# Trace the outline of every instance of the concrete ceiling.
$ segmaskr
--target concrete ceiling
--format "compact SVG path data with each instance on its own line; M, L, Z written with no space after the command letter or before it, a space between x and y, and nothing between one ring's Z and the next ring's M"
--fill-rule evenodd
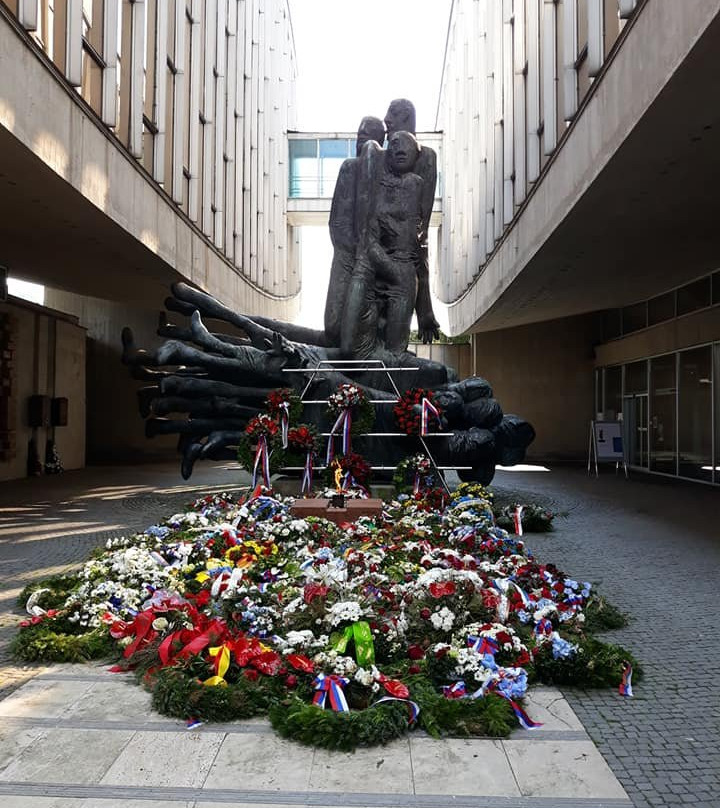
M12 276L80 294L136 303L163 300L170 283L181 278L173 269L96 207L4 129L0 126L0 262L6 264Z

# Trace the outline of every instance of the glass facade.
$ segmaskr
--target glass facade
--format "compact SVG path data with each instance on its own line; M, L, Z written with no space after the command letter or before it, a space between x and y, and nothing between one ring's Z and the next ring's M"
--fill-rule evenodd
M720 484L720 341L621 365L599 368L597 376L596 409L610 419L616 414L623 419L628 464L633 468L711 483Z
M290 170L289 175L289 198L325 198L332 197L339 169L345 159L355 156L355 138L326 139L316 138L290 139L289 144Z

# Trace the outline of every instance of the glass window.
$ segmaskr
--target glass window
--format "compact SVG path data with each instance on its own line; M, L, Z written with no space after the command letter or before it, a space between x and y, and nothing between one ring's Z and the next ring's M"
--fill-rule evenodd
M712 275L712 303L715 305L720 303L720 270Z
M648 325L654 325L672 319L675 315L675 290L654 298L648 301Z
M323 139L319 141L319 154L320 158L339 158L344 159L348 156L348 141L345 139Z
M708 346L679 353L678 417L678 472L680 476L712 481L712 348Z
M622 331L624 335L647 327L647 304L646 301L622 308Z
M341 165L348 156L348 139L319 140L320 166L320 196L329 198L333 195L337 178Z
M622 412L622 366L606 367L605 372L604 405L603 410L605 419L616 420L620 412Z
M711 305L711 289L710 276L708 276L685 286L677 290L677 311L678 315L686 314Z
M289 140L290 171L289 188L289 194L290 198L305 197L318 197L318 175L317 140L311 139Z
M625 372L625 395L636 394L648 393L647 380L647 361L644 360L626 365Z
M649 435L650 447L650 470L670 474L676 474L676 355L672 354L651 359L650 367L651 390Z

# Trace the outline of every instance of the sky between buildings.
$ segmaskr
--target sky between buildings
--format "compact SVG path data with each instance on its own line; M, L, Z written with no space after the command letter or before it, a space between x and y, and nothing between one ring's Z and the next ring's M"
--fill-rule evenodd
M372 115L383 118L391 99L409 98L416 106L418 131L434 131L449 18L452 0L289 0L297 56L297 124L300 131L335 132L355 132L362 117ZM302 237L303 288L299 323L321 328L332 252L327 228L304 227Z

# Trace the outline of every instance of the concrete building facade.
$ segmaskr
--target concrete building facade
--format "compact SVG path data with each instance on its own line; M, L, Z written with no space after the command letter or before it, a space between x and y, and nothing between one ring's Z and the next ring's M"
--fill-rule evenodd
M535 457L578 459L587 456L589 421L595 417L624 420L626 450L633 468L720 483L720 275L720 235L715 224L720 173L719 111L711 102L720 75L715 54L720 43L720 1L704 0L455 0L452 8L437 126L444 131L444 179L441 266L434 290L445 305L449 333L473 332L475 371L493 380L502 403L532 420L539 436L531 449Z
M0 0L0 262L13 276L45 285L48 306L75 316L88 335L88 456L117 459L147 448L129 384L127 396L118 390L120 328L127 323L148 338L171 281L188 280L239 310L291 319L296 309L300 282L294 238L287 220L288 153L286 132L294 127L295 48L287 0ZM17 363L31 363L30 344L19 342Z

